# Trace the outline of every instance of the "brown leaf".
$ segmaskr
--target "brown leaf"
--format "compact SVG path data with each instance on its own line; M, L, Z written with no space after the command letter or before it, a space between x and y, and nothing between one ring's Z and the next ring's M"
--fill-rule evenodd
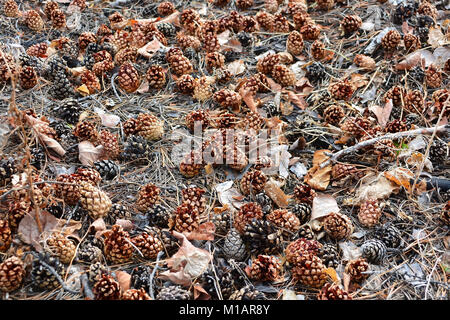
M102 154L103 152L103 147L104 146L100 145L96 147L89 141L83 141L78 144L79 154L79 159L81 163L85 165L92 166L94 162L98 160Z
M416 66L417 64L421 63L422 59L422 55L420 51L416 51L406 56L406 58L395 66L396 69L399 70L409 70Z
M242 99L249 109L254 112L257 113L257 105L254 99L254 97L252 93L251 92L250 88L241 87L240 91L239 89L239 94L241 95Z
M296 93L300 93L304 95L308 95L309 94L314 90L314 86L310 83L308 78L304 77L303 77L296 81L294 88Z
M309 170L304 179L305 183L309 184L312 188L323 191L328 187L330 181L331 175L332 165L330 164L324 167L325 168L320 168L320 164L329 159L329 156L325 155L326 152L330 152L330 150L325 149L323 150L319 150L315 151L313 159L313 167Z
M374 59L368 56L363 55L361 54L357 54L355 57L353 62L359 67L363 69L368 71L373 70L376 68L376 63Z
M286 208L288 205L288 201L289 203L290 196L286 195L284 192L273 179L270 179L264 186L264 190L269 197L281 208Z
M308 105L304 99L303 94L295 94L294 92L287 90L286 91L288 95L288 101L289 101L294 104L301 109L304 110L306 109Z
M31 212L25 215L19 224L18 229L18 234L22 241L27 244L31 244L39 253L42 249L42 246L38 243L41 239L41 234L38 227L36 220L36 213L34 209ZM54 216L46 211L39 211L39 219L42 229L42 233L54 231L58 224L58 219Z
M125 231L132 230L134 227L134 225L132 221L124 219L116 219L115 224L120 225Z
M120 117L116 115L108 113L101 109L96 107L94 110L99 116L101 120L102 125L109 128L113 128L117 126L120 122Z
M334 283L338 283L340 282L339 277L335 269L330 267L329 268L325 268L324 271L331 279Z
M213 241L214 239L215 231L216 227L215 227L214 223L209 221L210 222L201 223L197 229L191 232L184 232L185 235L188 240L208 240Z
M146 58L150 59L161 47L162 45L156 38L154 39L138 49L138 53Z
M339 208L335 198L331 195L328 194L318 193L316 197L314 198L312 206L311 219L312 220L320 218L326 216L331 213L334 212L336 213L340 211L340 208Z
M131 284L131 275L124 271L115 271L116 277L121 289L123 292L129 289Z
M82 225L82 223L83 222L70 219L68 222L67 219L57 219L58 221L58 230L59 230L66 235L74 237L78 239L78 233L77 231L81 229Z
M282 91L282 87L271 78L269 77L267 77L267 79L269 86L270 89L276 92Z
M398 186L402 186L409 191L410 191L411 186L410 181L413 177L414 176L413 172L408 169L404 168L399 168L399 167L390 171L384 172L384 176L389 180L393 182Z
M389 197L391 193L398 189L396 185L383 176L383 173L378 176L368 176L362 179L360 187L356 190L355 195L356 200L354 204L356 205L368 199L385 199Z
M211 297L201 285L196 284L193 289L194 299L195 300L210 300Z
M402 30L403 34L413 34L414 31L414 27L410 26L409 25L405 20L402 25Z
M376 115L379 125L384 128L388 121L393 107L392 100L393 99L389 99L386 103L384 107L381 107L377 105L370 105L369 110L373 112Z
M366 86L368 83L368 81L366 75L357 74L353 73L351 76L350 81L350 83L354 89L355 90L362 87Z
M86 96L90 94L90 90L88 88L85 84L82 84L82 85L74 89L77 91L77 92L84 96Z

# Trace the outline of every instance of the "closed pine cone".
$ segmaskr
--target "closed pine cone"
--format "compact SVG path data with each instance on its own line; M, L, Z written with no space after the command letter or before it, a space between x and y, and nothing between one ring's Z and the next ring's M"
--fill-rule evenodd
M47 246L47 250L49 250L51 254L59 258L60 262L65 263L63 264L68 264L72 261L75 256L76 252L76 246L73 241L72 241L62 234L60 233L52 233L46 241Z
M78 123L73 131L74 136L75 136L81 141L90 140L88 141L94 142L98 140L99 133L97 130L95 122L88 120L84 120Z
M214 77L207 77L205 76L198 79L195 79L194 87L192 96L197 100L201 102L208 100L213 94L213 88L211 85L214 81Z
M293 241L286 247L285 252L286 259L289 263L294 264L304 255L307 254L319 255L319 251L322 247L321 243L315 240L309 240L304 238L300 238L294 241Z
M81 51L84 51L90 42L91 43L96 43L97 39L95 34L91 32L82 32L78 38L78 44Z
M110 199L106 193L89 183L82 181L80 184L80 200L82 208L86 210L91 217L95 220L102 217L106 216L110 210L112 203Z
M370 127L371 123L370 120L364 117L349 117L341 124L340 128L345 132L352 135L359 137L364 135Z
M292 31L289 35L286 44L286 48L288 52L295 56L299 55L302 53L304 46L303 38L301 34L297 31Z
M236 92L228 89L222 89L213 94L213 98L215 102L219 104L222 108L226 108L236 112L240 111L240 107L242 102L242 98L239 93Z
M373 227L378 224L381 217L381 211L379 207L378 202L375 200L366 200L361 204L360 209L358 215L359 222L364 226L369 228Z
M441 86L442 82L442 74L435 65L434 66L433 64L429 66L425 72L425 78L427 86L431 88L437 88Z
M194 89L195 83L195 82L194 78L190 75L188 74L184 74L186 75L183 75L176 80L176 84L178 88L179 91L185 94L192 94Z
M253 219L262 219L263 217L263 212L261 207L258 203L254 202L251 202L244 204L236 213L234 217L234 226L240 233L244 233L246 225L250 223Z
M54 184L56 198L57 197L63 199L66 204L71 205L75 205L79 200L81 195L80 194L78 183L79 179L77 175L73 175L61 174L56 179L57 182L61 182L61 184Z
M325 51L325 46L322 41L316 40L312 43L312 44L310 48L311 56L316 60L321 60L325 57L326 49Z
M354 228L352 223L350 219L346 215L338 213L333 212L326 216L323 222L324 229L327 234L332 238L338 240L344 239L349 237L353 232Z
M9 248L12 242L11 231L8 220L6 219L0 219L0 253L2 253L6 252Z
M24 66L19 74L19 82L21 87L26 90L33 88L37 83L37 74L34 68L30 66Z
M168 1L165 1L160 3L157 9L158 14L163 17L167 16L171 14L175 11L175 7L174 4Z
M240 182L240 188L244 195L255 194L256 194L262 191L267 181L267 177L262 171L258 170L252 170L247 172L243 175L243 176Z
M180 162L179 169L181 174L187 178L191 178L199 174L203 166L202 156L201 152L192 151L186 155L184 159Z
M305 253L296 260L294 265L292 269L292 275L294 280L298 281L307 286L315 288L320 288L324 285L327 278L325 271L325 267L319 257L313 254L309 253Z
M276 65L280 62L280 56L277 54L269 54L264 57L258 60L257 65L257 71L262 73L265 74L271 75L274 67Z
M185 120L186 125L188 129L192 132L194 132L195 125L196 126L201 126L201 130L205 130L208 127L210 120L209 110L201 109L197 110L195 110L186 115Z
M131 237L131 242L136 246L143 255L144 259L156 259L158 253L164 249L163 244L156 236L144 232L132 238Z
M0 265L0 291L5 292L10 292L15 290L19 288L26 274L23 263L17 256L13 256L3 261Z
M393 106L401 106L405 99L406 91L404 87L400 86L395 86L391 88L385 93L384 98L385 104L390 99L392 100Z
M223 67L225 63L225 56L218 52L210 52L206 55L205 60L206 66L208 71L211 72L215 69Z
M362 24L362 20L359 16L355 15L349 15L345 17L344 18L341 22L341 26L345 32L346 33L350 33L354 32L358 30Z
M421 48L420 38L418 36L411 34L405 34L403 38L405 48L407 52L412 52L416 50Z
M390 30L385 34L381 40L381 43L384 49L388 51L392 51L396 50L401 40L401 36L399 32L396 30Z
M45 4L44 8L44 12L47 18L47 19L51 19L51 16L54 11L59 9L59 6L57 2L53 1L47 1Z
M312 22L308 22L300 28L300 32L302 35L304 40L308 40L311 41L316 40L319 38L320 32L320 27L316 24Z
M52 27L56 29L61 29L65 27L66 25L66 18L65 14L62 10L58 9L52 12L51 19L52 23Z
M19 11L17 3L13 0L6 0L3 5L3 10L4 14L8 17L18 17L19 15Z
M120 66L126 62L127 62L135 63L138 55L137 48L133 47L128 47L128 46L119 50L115 56L114 57L114 61L116 65Z
M199 223L199 214L197 209L187 203L182 203L175 211L174 218L174 222L175 230L179 232L191 232L198 229Z
M164 133L164 126L162 121L155 116L151 114L142 113L138 115L137 119L138 129L137 127L138 134L144 138L149 141L153 141L161 139Z
M31 56L39 57L43 58L46 54L48 47L47 43L43 42L39 43L38 43L31 46L26 50L26 53Z
M143 287L139 289L129 289L124 292L121 297L121 300L151 300L151 298L146 292Z
M115 159L119 156L120 152L120 148L118 140L116 135L111 133L107 130L101 130L99 136L99 142L103 147L103 151L102 157L106 159Z
M174 74L180 76L184 74L188 74L193 72L193 68L192 64L188 58L183 55L174 55L167 59L167 60L170 66L170 67Z
M127 62L123 63L125 64L122 64L119 70L117 78L118 80L119 86L128 93L132 93L136 91L139 87L141 82L140 76L138 72L131 63Z
M29 29L30 29L37 32L41 31L44 27L44 22L37 11L35 10L29 10L24 13L25 21Z
M275 21L275 16L270 13L262 11L258 11L255 17L258 23L261 27L267 31L272 31Z
M104 253L107 260L114 264L126 263L126 262L130 261L134 250L132 246L129 241L129 236L128 232L124 231L122 227L118 225L113 225L111 229L104 234L105 238L104 243Z
M327 123L334 125L338 125L344 117L345 115L344 109L339 105L330 105L324 110L323 115L323 120Z
M165 72L163 68L161 66L157 65L153 65L152 67L151 65L147 71L146 76L150 88L158 89L162 89L164 86L166 82Z
M405 97L404 106L408 111L419 114L423 112L424 110L424 98L420 90L412 90L407 93Z
M88 89L90 94L93 94L101 90L100 80L98 78L94 72L90 70L87 69L82 73L81 77L81 81Z
M273 281L277 280L280 276L281 270L281 264L278 258L274 256L262 255L258 255L256 259L253 259L251 267L249 267L247 272L250 278L253 279L263 281Z
M289 68L284 65L278 64L274 66L272 71L272 75L275 81L284 87L292 86L295 84L296 80L295 73Z
M290 211L283 209L276 209L266 216L267 220L271 222L279 228L282 229L283 234L286 238L290 238L300 227L300 221L298 217Z
M305 203L312 204L313 201L316 196L316 192L307 184L303 183L299 183L294 189L294 197L297 202L301 203Z
M349 79L344 79L346 80L342 80L330 85L328 89L329 92L332 97L337 100L341 100L348 101L351 97L353 94L353 90L352 86L348 80Z
M160 188L151 183L149 183L141 188L138 193L137 198L136 205L138 210L142 212L146 212L154 206L160 199Z

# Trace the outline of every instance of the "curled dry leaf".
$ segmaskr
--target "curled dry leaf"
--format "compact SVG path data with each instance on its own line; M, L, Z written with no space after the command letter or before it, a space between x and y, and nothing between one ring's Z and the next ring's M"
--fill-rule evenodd
M333 212L338 213L340 210L337 203L335 198L332 196L328 194L318 193L316 197L314 198L312 206L311 219L312 220L320 218L326 216L331 213Z
M390 181L382 174L378 175L379 176L369 175L362 179L362 183L355 193L355 198L353 202L354 205L357 205L368 199L385 199L389 197L393 191L398 190L398 186L394 183Z
M103 110L99 108L95 107L94 110L99 116L101 120L103 126L107 127L112 128L116 127L120 121L120 117L119 116L107 113Z
M115 271L116 277L119 284L122 292L126 291L126 290L130 289L131 281L131 275L124 271Z
M36 133L41 144L57 153L58 155L63 156L64 156L66 152L59 143L55 139L51 138L44 134L40 132L36 132ZM50 157L54 160L60 160L50 155L52 154L46 153Z
M397 64L395 67L398 70L409 70L413 68L417 65L421 63L422 63L422 54L420 51L416 51L406 56L404 60Z
M197 229L191 232L184 232L185 235L188 240L210 240L210 241L214 240L214 237L216 228L214 224L215 223L208 221L210 222L201 223Z
M297 80L294 87L296 93L300 93L304 95L308 95L309 94L314 90L314 86L310 83L309 79L305 77L301 77L301 78Z
M161 23L171 23L178 27L180 26L179 18L180 14L180 11L176 11L174 12L168 16L155 22L156 26L157 25Z
M393 107L392 99L389 99L387 103L386 103L384 107L381 107L377 105L371 105L369 108L370 112L371 111L376 115L378 122L379 123L381 127L386 127L385 126L389 120L390 115Z
M413 172L408 169L398 167L394 169L386 172L384 172L384 176L390 181L394 183L398 186L401 186L410 191L411 185L410 181L414 176Z
M193 290L194 300L210 300L211 297L203 287L197 284L198 285L194 285Z
M264 189L265 193L281 208L285 208L287 207L289 202L290 196L286 195L284 192L275 181L272 178L265 184Z
M128 231L134 228L134 224L129 220L123 219L117 219L115 222L115 224L119 225L126 231Z
M90 95L91 93L88 88L85 84L82 84L82 85L76 88L75 90L79 93L84 96Z
M429 29L428 40L428 44L429 44L434 48L436 48L445 45L447 42L446 36L442 33L442 31L440 27L432 27Z
M93 145L90 141L83 141L78 144L79 154L79 158L80 162L84 165L92 166L94 162L98 160L100 157L103 151L103 146L101 145L97 146L97 147Z
M249 109L254 112L257 113L257 105L254 99L254 97L252 93L251 92L250 88L241 87L239 91L240 96L241 94L242 99Z
M225 207L225 206L231 209L235 208L238 209L245 203L242 200L243 196L236 188L232 188L233 182L233 181L229 180L231 181L226 181L217 185L216 186L215 188L218 194L218 198L221 204Z
M405 20L402 25L402 30L403 34L413 34L414 31L414 27L410 26L409 25Z
M244 73L246 69L245 62L242 60L235 60L227 65L227 70L230 71L231 74L235 76Z
M366 86L368 84L367 75L355 74L356 73L352 74L350 79L350 83L354 89L355 90L362 87Z
M146 58L150 59L162 46L162 45L155 37L154 39L143 46L137 50L138 54L139 54Z
M202 275L207 269L212 257L208 251L193 246L186 236L173 230L173 236L177 238L181 243L179 250L170 258L167 261L167 265L170 270L163 272L158 277L162 279L169 280L179 285L188 286L192 284L192 280Z
M287 90L288 97L288 101L292 103L298 107L303 110L305 110L308 105L304 99L304 95L302 94L295 94L294 92Z
M315 151L313 159L313 166L308 172L304 179L305 182L313 188L321 191L325 190L328 186L330 182L331 175L332 165L330 164L320 169L321 162L322 163L330 158L324 153L330 153L330 150L324 149Z
M55 230L58 224L58 219L54 216L46 211L39 211L39 217L40 225L42 229L42 233L40 231L38 225L36 221L36 211L32 210L30 213L26 214L20 222L18 228L18 234L21 240L27 244L32 245L39 253L42 249L42 246L40 244L41 236L43 233L48 233Z

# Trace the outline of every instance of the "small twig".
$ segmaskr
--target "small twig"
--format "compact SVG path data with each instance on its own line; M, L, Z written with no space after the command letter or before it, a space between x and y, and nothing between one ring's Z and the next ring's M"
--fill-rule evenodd
M119 96L117 91L115 85L114 81L118 74L119 73L115 73L111 78L111 85L116 96L119 100L121 103L122 101L122 100L120 96Z
M384 139L396 139L402 137L417 135L422 134L431 134L434 132L438 132L450 129L450 127L447 123L447 125L438 126L429 128L422 128L414 130L388 134L383 136L376 137L362 142L350 147L337 152L331 155L331 158L320 164L320 168L323 168L333 162L336 162L338 158L346 154L352 153L358 150L376 143L377 142Z
M149 280L150 284L149 282L150 295L153 300L155 299L154 295L153 286L153 279L159 266L159 261L164 254L164 251L160 251L157 256L156 261L155 267L154 268L150 276Z
M68 288L60 276L54 269L54 268L49 265L43 261L40 261L41 264L50 271L50 272L57 280L65 291L66 291L73 294L79 294L79 292L75 290Z

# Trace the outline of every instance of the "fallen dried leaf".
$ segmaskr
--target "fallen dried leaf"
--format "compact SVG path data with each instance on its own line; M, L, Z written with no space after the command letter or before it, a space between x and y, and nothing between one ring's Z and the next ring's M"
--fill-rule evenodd
M48 233L55 230L58 224L58 219L54 216L46 211L39 211L39 218L40 224L42 228L42 235L39 230L38 225L36 221L36 213L34 209L30 213L26 214L20 222L18 228L18 234L22 241L27 244L31 244L39 253L42 249L42 247L40 244L41 237L44 233Z
M410 181L410 179L412 179L414 175L409 169L403 168L399 168L399 167L392 170L385 172L384 171L384 176L389 180L393 182L398 186L402 186L409 191L410 191L411 186Z
M294 92L290 91L286 91L288 95L288 101L289 101L294 104L301 109L304 110L306 109L308 105L304 99L303 94L295 94Z
M99 108L95 107L94 110L99 116L101 118L102 124L102 125L107 127L112 128L116 127L119 123L120 122L120 118L119 116L107 113L103 110Z
M156 38L146 44L142 47L138 49L138 54L139 54L146 58L150 59L162 46L162 45Z
M197 229L191 232L184 232L185 235L188 240L210 240L210 241L214 240L214 237L216 228L214 224L215 223L208 221L210 222L201 223Z
M381 174L377 176L369 175L362 179L362 183L355 193L355 205L364 201L368 199L385 199L389 197L393 191L398 190L398 187Z
M129 289L131 284L131 275L124 271L115 271L116 277L122 291L123 292Z
M285 194L284 192L272 178L264 185L264 190L269 197L281 208L286 208L288 205L289 200L291 196Z
M102 154L103 152L103 147L104 146L100 145L96 147L89 141L83 141L78 144L79 155L79 159L81 163L85 165L92 166L94 162L98 160Z
M328 186L330 182L331 176L332 165L330 164L320 169L320 164L329 159L329 156L324 154L331 151L323 148L323 150L319 150L315 151L313 159L313 166L308 172L304 179L305 182L313 188L321 191L325 190Z
M211 297L201 285L195 284L193 290L194 300L210 300Z
M373 112L376 115L379 125L384 128L388 121L393 107L392 99L389 99L386 103L384 107L381 107L377 105L370 105L369 110Z
M312 206L311 216L311 220L317 219L326 216L331 213L333 212L338 213L340 210L337 203L335 198L333 196L326 194L320 193L319 192L315 198L314 198Z

